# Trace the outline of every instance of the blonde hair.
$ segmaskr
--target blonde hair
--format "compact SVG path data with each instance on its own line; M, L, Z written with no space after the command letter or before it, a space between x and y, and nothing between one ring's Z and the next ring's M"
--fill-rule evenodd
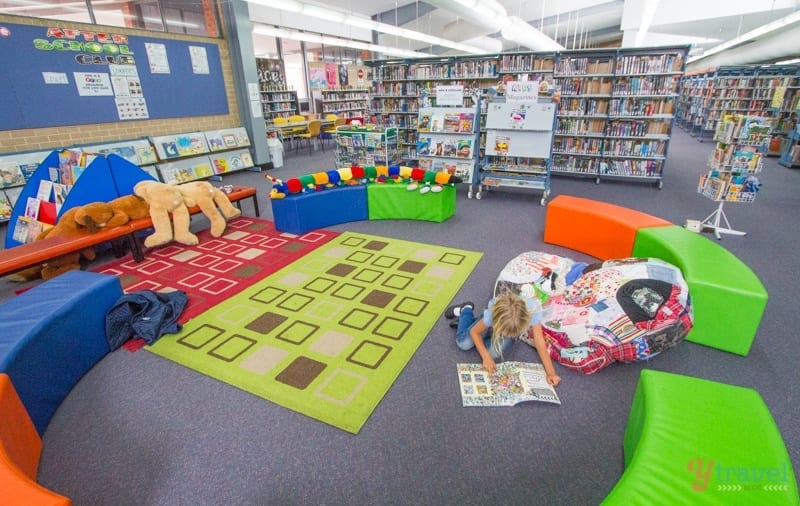
M501 346L504 338L515 338L526 332L530 324L531 314L527 308L525 300L518 296L512 293L504 293L496 297L492 309L492 316L493 328L491 340L491 345L502 358L502 351Z

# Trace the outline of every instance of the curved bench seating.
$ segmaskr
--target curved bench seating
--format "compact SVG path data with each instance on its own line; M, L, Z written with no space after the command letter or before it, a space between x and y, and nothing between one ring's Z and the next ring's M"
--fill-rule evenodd
M441 222L455 214L456 190L452 185L444 185L439 193L430 192L423 194L418 191L409 191L404 184L390 183L370 183L366 184L349 185L305 193L293 193L279 199L271 199L274 221L276 230L300 235L313 230L333 225L354 221L386 219L408 219Z
M799 505L798 489L789 454L767 406L756 390L682 375L643 369L636 389L624 437L625 472L602 504L606 506L640 504L684 504Z
M768 298L766 289L749 267L717 242L648 214L607 203L560 194L549 201L546 211L544 241L580 251L603 260L634 256L659 258L680 267L691 293L694 315L694 326L685 339L689 341L745 356L749 353Z
M72 505L71 500L45 488L35 482L42 448L42 442L8 375L0 372L0 492L0 504L19 505Z

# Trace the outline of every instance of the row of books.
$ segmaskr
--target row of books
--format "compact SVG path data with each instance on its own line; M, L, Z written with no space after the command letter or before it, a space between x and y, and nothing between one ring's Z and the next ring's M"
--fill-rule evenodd
M602 119L571 119L561 117L557 118L556 135L584 135L593 134L602 135L606 124L606 121Z
M603 175L633 176L642 177L657 177L661 176L662 168L662 160L601 160L599 163L598 174Z
M540 56L528 54L522 55L503 55L501 62L501 66L500 70L503 72L519 72L542 71L553 72L555 64L554 59L545 59Z
M474 133L474 128L475 114L472 112L433 112L423 109L420 113L418 125L419 132L443 133Z
M608 110L609 101L601 99L572 98L570 99L562 99L559 109L559 116L572 116L595 115L603 115L607 114Z
M634 98L611 99L609 106L609 115L614 116L640 116L671 115L674 111L674 102L671 100L645 100Z
M468 161L458 162L446 160L440 160L429 158L421 158L419 161L419 167L423 169L439 172L443 172L460 177L465 181L471 180L472 174L474 169L474 165L472 161Z
M569 78L558 78L557 83L561 91L563 97L573 95L610 95L612 90L612 84L610 78L584 77L571 77Z
M613 83L612 92L615 95L668 95L676 93L678 82L678 78L671 76L645 76L643 77L633 77L619 78Z
M613 74L613 64L611 60L603 61L592 61L587 57L581 57L577 58L566 58L558 60L555 65L555 74L574 75Z
M572 156L554 155L552 161L551 171L587 174L597 174L598 160L594 158L589 158Z
M473 139L469 138L442 138L418 137L416 147L418 156L446 157L461 158L472 158L473 152Z
M616 65L615 69L617 74L667 73L668 72L680 72L683 67L683 57L679 54L665 54L658 55L641 55L621 56L616 59Z

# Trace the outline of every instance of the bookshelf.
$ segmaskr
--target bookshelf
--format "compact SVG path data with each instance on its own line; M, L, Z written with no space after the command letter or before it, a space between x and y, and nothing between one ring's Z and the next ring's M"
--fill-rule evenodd
M335 89L324 89L320 90L321 96L321 104L323 116L327 114L335 114L340 117L348 118L355 117L366 117L370 100L369 89L365 88L355 88L346 87Z
M498 71L499 55L488 55L480 57L449 57L423 58L411 60L377 60L364 62L374 68L375 84L370 102L370 110L380 125L397 127L399 131L399 146L402 159L411 166L419 160L416 150L419 113L420 107L437 107L436 87L440 85L461 85L464 90L464 100L463 107L470 108L477 105L476 95L473 91L485 89L497 83L500 78Z
M297 92L282 86L273 86L261 90L260 94L264 118L267 123L271 123L276 118L289 118L290 116L299 114L299 105Z
M702 228L712 229L717 239L721 239L721 234L746 235L746 233L732 228L723 207L726 202L752 203L761 186L761 181L754 175L761 172L763 165L763 153L771 135L771 120L763 116L734 114L725 114L719 121L714 137L717 145L708 160L709 171L701 176L698 183L697 192L713 201L718 203L718 208L701 222Z
M0 154L0 223L6 223L10 221L13 209L18 200L23 188L45 158L51 153L47 151L36 151L4 154Z
M181 183L205 178L220 177L226 173L252 168L254 164L249 149L250 143L249 136L243 127L202 132L200 131L153 137L149 139L155 149L157 160L156 166L162 182L169 183Z
M781 153L778 163L783 166L790 168L795 168L800 167L800 123L798 123L789 133L787 137L788 140L785 144Z

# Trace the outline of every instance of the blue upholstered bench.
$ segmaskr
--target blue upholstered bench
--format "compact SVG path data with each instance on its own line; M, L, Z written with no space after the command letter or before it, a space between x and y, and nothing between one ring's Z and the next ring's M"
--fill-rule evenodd
M75 270L67 272L49 280L0 305L0 371L8 374L39 434L43 434L57 408L73 387L88 370L109 352L105 329L105 318L107 312L123 294L119 279L115 276Z
M283 199L271 199L275 228L280 231L287 232L299 235L317 229L337 224L368 219L367 192L365 185L354 185L328 189L317 192L290 194Z

